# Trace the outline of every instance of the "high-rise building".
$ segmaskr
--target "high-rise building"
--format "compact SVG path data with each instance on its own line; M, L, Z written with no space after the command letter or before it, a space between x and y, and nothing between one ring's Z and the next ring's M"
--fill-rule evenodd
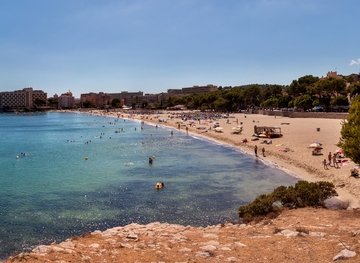
M33 90L32 86L27 88L24 88L24 89L11 92L0 92L0 108L3 109L7 109L5 108L12 109L27 108L31 109L34 108L34 101L37 99L42 99L46 101L47 99L47 93L41 90Z

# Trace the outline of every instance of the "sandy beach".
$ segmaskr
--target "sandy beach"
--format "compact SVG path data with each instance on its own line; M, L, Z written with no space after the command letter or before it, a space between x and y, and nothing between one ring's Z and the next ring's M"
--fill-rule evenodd
M162 126L167 126L175 128L180 132L186 132L186 127L188 127L188 132L210 138L222 143L229 144L239 148L246 153L255 156L254 151L254 146L257 145L258 149L258 158L265 162L269 162L299 177L308 181L328 181L333 182L339 195L340 200L349 202L351 207L360 207L360 181L350 176L350 171L355 165L350 159L346 158L340 160L346 160L339 168L328 166L328 169L324 169L323 160L328 158L329 152L334 153L338 148L336 145L339 140L342 120L337 119L299 118L278 117L255 114L243 114L245 113L232 114L233 118L221 118L217 120L222 128L222 132L217 132L213 130L208 130L211 126L211 122L200 124L205 126L206 130L197 129L199 123L197 119L193 125L181 125L179 130L180 117L175 117L182 114L186 115L189 112L167 112L159 114L145 115L122 112L107 113L106 115L115 117L120 116L125 118L136 119ZM261 126L279 126L284 137L272 139L272 144L261 144L264 139L253 141L254 125ZM322 151L322 155L312 155L312 149L308 147L314 142L321 142L323 147ZM232 134L233 130L238 124L243 126L242 134ZM262 150L263 146L265 149L265 157L263 157ZM248 141L246 144L241 141L246 138ZM163 120L161 123L159 119Z

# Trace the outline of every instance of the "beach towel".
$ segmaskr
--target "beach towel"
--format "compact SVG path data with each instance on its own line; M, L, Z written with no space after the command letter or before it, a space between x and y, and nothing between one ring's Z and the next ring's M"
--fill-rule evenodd
M290 148L285 148L283 149L279 149L279 151L284 152L288 152L292 151L293 152Z
M346 166L348 164L348 160L341 160L341 163L340 161L339 166Z

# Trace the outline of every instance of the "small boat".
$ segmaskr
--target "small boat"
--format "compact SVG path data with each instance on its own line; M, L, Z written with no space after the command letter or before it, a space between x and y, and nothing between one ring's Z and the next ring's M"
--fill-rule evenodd
M164 187L164 183L162 182L157 182L155 186L155 189L160 189Z

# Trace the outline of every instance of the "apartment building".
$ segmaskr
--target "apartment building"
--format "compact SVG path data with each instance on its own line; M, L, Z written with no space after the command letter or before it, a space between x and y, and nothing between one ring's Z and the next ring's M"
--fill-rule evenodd
M196 93L194 94L205 93L215 91L217 90L217 86L211 85L213 84L209 84L205 86L199 86L187 87L180 89L168 89L167 92L169 95L170 96L178 96L191 94Z
M59 109L74 108L75 106L75 99L72 93L73 92L69 92L71 91L61 94L61 96L58 96L58 107Z
M147 101L149 103L160 102L159 97L161 96L158 94L146 94L142 97L142 101Z
M102 108L107 106L107 105L111 104L112 98L109 94L103 93L105 92L96 93L90 92L92 93L82 94L81 93L80 100L80 101L82 104L87 101L91 102L91 104L98 108Z
M169 89L168 88L167 93L171 95L169 96L174 96L181 95L183 94L183 90L181 89Z
M141 103L143 100L143 92L139 91L140 92L133 92L123 91L120 93L109 93L108 96L109 94L112 98L112 99L116 98L120 100L121 102L122 100L124 101L124 105L131 106L133 105L133 103L137 104L141 104Z
M47 99L47 93L41 90L33 90L32 86L27 88L24 88L24 89L11 92L0 92L0 109L10 108L9 109L25 108L25 107L30 109L34 108L34 101L37 99L42 99L46 101Z
M197 94L202 93L206 93L210 92L215 91L217 90L217 86L211 85L213 84L209 84L205 86L197 86L182 88L183 93L186 94L193 94L193 93Z

